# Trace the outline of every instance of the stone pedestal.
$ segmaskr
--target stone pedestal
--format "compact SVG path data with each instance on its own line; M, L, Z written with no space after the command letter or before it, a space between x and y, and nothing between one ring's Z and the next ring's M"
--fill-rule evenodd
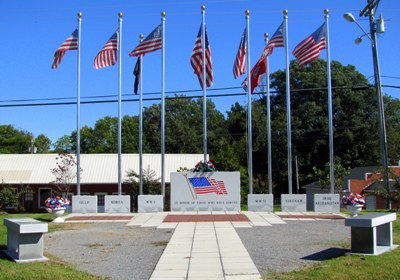
M15 262L22 262L45 261L48 259L43 256L44 241L43 233L48 232L48 227L47 223L43 223L31 218L22 218L8 219L4 219L4 224L7 228L7 250L3 250L4 253Z
M314 197L314 211L316 212L320 212L339 213L340 211L340 198L339 194L315 194Z

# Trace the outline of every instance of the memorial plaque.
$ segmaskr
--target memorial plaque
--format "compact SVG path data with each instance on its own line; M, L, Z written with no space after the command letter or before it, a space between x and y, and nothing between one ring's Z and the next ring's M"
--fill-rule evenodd
M139 195L138 198L138 211L139 213L150 212L162 212L164 208L163 197L162 195Z
M339 194L315 194L314 197L314 211L317 212L325 212L336 213L340 212L340 198Z
M88 195L74 195L76 196L72 196L72 212L75 213L97 213L97 197L96 195L92 196Z
M203 173L181 172L171 172L171 211L240 211L240 172L207 172Z
M106 195L105 198L105 213L130 213L130 196L128 195Z
M273 195L271 194L248 194L248 210L251 211L256 211L261 212L259 211L273 212Z
M282 194L281 197L281 207L283 212L306 212L306 194Z

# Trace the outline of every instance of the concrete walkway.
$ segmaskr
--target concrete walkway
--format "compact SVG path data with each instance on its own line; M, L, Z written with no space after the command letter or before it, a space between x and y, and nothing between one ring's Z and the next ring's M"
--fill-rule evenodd
M111 221L115 218L129 220L126 226L145 227L155 227L159 229L173 229L174 232L156 266L151 276L150 280L173 279L210 279L233 280L262 279L258 270L234 228L251 227L255 226L259 227L272 226L276 224L286 224L285 220L317 220L321 218L330 218L331 214L316 213L258 212L247 211L203 212L169 212L124 214L107 214L103 213L91 214L72 214L66 217L67 222L82 222L81 217L87 216L86 222L97 222L108 216ZM246 215L246 221L240 220L205 222L179 222L178 218L176 222L165 222L170 214L174 216L182 215L186 218L212 215L236 217Z

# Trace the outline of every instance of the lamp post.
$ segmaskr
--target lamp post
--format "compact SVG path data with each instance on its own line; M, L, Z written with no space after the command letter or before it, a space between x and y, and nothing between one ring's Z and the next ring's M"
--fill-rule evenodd
M381 157L382 165L384 169L384 185L388 192L390 191L389 179L388 172L388 159L387 144L386 129L384 108L384 104L381 85L381 80L378 54L377 39L376 35L377 31L374 16L374 9L372 6L368 11L370 26L370 35L365 30L356 20L354 16L350 13L344 14L344 17L347 21L356 23L358 27L362 30L364 34L356 39L355 42L357 44L361 43L362 39L364 35L370 39L372 47L373 62L374 70L375 90L378 100L379 125L380 127L380 135ZM386 200L386 207L390 209L390 200Z

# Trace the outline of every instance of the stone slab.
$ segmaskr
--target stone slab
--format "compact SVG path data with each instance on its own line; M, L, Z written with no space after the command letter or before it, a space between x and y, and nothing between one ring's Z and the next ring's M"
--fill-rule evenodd
M317 212L340 213L340 198L339 194L315 194L314 197L314 211Z
M269 212L273 212L273 195L271 194L248 194L248 210L250 211L254 211L258 212L262 211Z
M162 212L164 208L164 197L161 195L139 195L138 198L138 211L139 213L152 212Z
M130 213L130 196L128 195L105 195L105 212L108 213Z
M281 203L282 211L285 212L306 212L306 194L282 194L281 197Z
M92 196L88 195L74 195L76 196L72 196L72 212L75 213L97 213L97 196L95 195Z

